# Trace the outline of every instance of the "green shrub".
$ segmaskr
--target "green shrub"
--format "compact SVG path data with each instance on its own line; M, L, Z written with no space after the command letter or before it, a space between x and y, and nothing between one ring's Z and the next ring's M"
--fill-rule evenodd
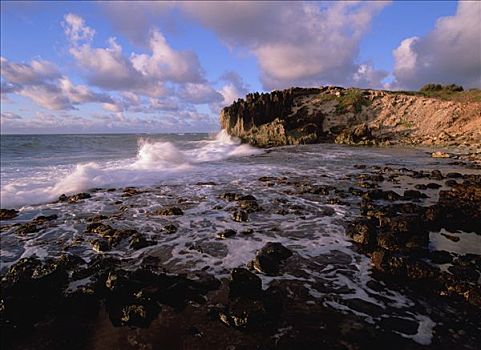
M421 87L420 91L423 92L459 92L464 91L463 87L459 85L453 84L445 85L430 83Z

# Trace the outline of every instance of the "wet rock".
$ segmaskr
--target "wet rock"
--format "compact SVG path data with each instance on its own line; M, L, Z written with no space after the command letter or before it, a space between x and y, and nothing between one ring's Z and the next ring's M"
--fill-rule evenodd
M409 200L416 199L425 198L429 197L427 195L419 191L415 190L405 190L403 195L404 199Z
M214 182L210 182L210 181L208 182L197 182L196 185L199 186L215 186L218 184Z
M235 210L232 215L232 219L237 222L244 222L248 220L248 215L246 211L242 210Z
M318 215L323 216L332 216L336 213L334 209L334 208L326 206L319 208L319 212Z
M222 194L218 197L226 201L230 202L238 200L240 197L240 195L236 193L227 192Z
M18 211L14 209L0 209L0 220L9 220L14 218L18 215Z
M435 183L428 183L426 186L427 188L432 189L437 189L442 187L442 185Z
M178 228L176 225L172 224L168 224L163 227L163 231L164 231L169 234L173 234L173 233L177 232Z
M35 218L32 222L36 224L43 224L49 221L52 221L57 219L59 217L55 214L54 214L46 216L42 215L41 215Z
M2 293L1 297L0 320L2 327L2 338L10 332L19 332L23 334L37 322L44 319L49 312L55 311L58 307L61 300L62 292L66 285L68 277L65 266L59 261L54 259L48 258L43 261L35 257L30 257L21 259L10 267L1 279Z
M433 170L431 173L431 174L430 178L436 180L443 180L444 178L441 172L442 171L437 170Z
M402 197L399 194L393 191L389 190L390 191L385 191L377 189L373 190L371 190L364 194L362 198L369 200L386 200L393 201L398 200Z
M246 235L250 235L254 234L254 230L252 229L249 229L241 231L241 234Z
M460 279L472 282L476 282L479 280L480 274L479 272L475 270L476 269L471 266L464 266L454 265L448 267L448 271Z
M363 245L367 245L371 246L375 244L376 238L376 231L374 226L371 220L367 219L359 219L354 222L349 224L346 231L347 236L351 238L355 242Z
M263 182L273 182L277 180L277 178L276 177L268 176L263 176L259 178L258 181Z
M147 328L153 320L157 317L158 312L156 309L155 311L143 305L129 305L122 308L122 314L120 319L122 323L122 325L126 325L131 326L142 328Z
M102 237L107 239L109 244L115 245L121 242L123 238L129 237L137 233L135 230L127 229L121 230L115 229L108 225L98 222L87 225L86 232L95 233Z
M260 272L264 273L268 275L277 275L283 262L293 254L292 252L281 244L276 242L269 242L262 248L256 253L256 256L252 262L252 267L256 270Z
M36 225L35 223L31 222L27 223L26 223L18 225L16 229L15 230L15 234L22 235L24 235L37 232L40 231L41 228Z
M129 197L143 193L141 191L133 187L128 187L123 190L122 198L123 197Z
M65 294L63 299L61 303L61 313L68 315L74 315L83 319L95 320L98 316L98 313L100 309L100 297L97 293L96 288L92 286L81 286L74 291Z
M450 158L450 155L448 153L440 151L435 151L437 152L434 152L430 155L434 158Z
M263 209L261 208L256 200L246 200L240 199L238 202L238 204L239 208L244 210L248 212L249 213L260 211Z
M260 278L253 273L246 269L242 268L234 268L231 274L231 280L229 284L229 297L238 297L257 298L261 296L262 292L262 283Z
M267 316L265 307L262 301L245 298L238 298L231 302L227 310L222 312L219 314L220 320L228 326L240 328L255 328L262 327L266 320Z
M99 253L105 252L110 250L110 246L108 242L106 240L102 239L96 239L90 242L93 250Z
M362 196L366 193L365 192L361 190L356 188L350 187L348 190L348 192L356 196Z
M440 233L441 235L450 240L454 242L459 242L460 240L461 239L457 236L445 233Z
M395 234L388 232L382 232L384 233L380 233L377 237L377 246L378 246L387 250L392 251L397 251L403 248L402 242L399 242L398 238Z
M408 335L413 335L417 334L418 330L418 323L414 321L397 317L387 317L381 319L380 324L384 329L393 330L400 333Z
M301 193L307 193L319 195L329 195L331 191L335 190L335 187L326 185L317 185L315 186L306 186L302 188Z
M379 316L384 314L385 312L383 308L377 305L361 299L357 298L354 298L346 300L343 303L347 305L350 308L359 312L372 316Z
M108 218L107 216L101 214L97 214L91 217L86 220L88 222L94 223L98 223Z
M111 226L98 222L97 222L89 224L86 228L86 232L94 233L98 234L102 236L112 236L115 232L115 228L114 230Z
M452 187L458 184L456 180L451 179L446 181L445 180L445 185L448 187Z
M181 208L177 207L166 207L168 208L163 208L159 209L156 211L155 212L156 215L168 216L177 215L183 215L183 212Z
M436 264L442 264L451 263L453 259L452 254L446 251L433 251L432 253L431 251L430 257L431 261Z
M230 229L226 229L226 230L220 232L216 235L221 239L226 239L235 236L237 232L234 230Z
M446 174L446 178L458 179L463 178L463 175L461 173L455 172L451 172Z
M141 249L150 246L154 245L157 243L155 241L149 240L143 235L137 232L133 234L129 240L129 247L135 250Z
M258 200L252 195L243 195L245 196L241 196L236 200L241 201L254 201Z
M66 201L70 203L76 203L81 200L83 199L87 199L93 197L88 193L83 192L72 195L66 198ZM62 199L61 201L59 197L59 201L62 202Z
M426 190L428 188L426 184L416 184L414 187L419 190Z

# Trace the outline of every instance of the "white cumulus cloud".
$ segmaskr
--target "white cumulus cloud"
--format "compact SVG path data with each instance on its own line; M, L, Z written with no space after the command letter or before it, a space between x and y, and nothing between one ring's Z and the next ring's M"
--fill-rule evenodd
M438 19L434 29L426 35L421 37L413 37L403 40L393 53L395 61L394 72L395 80L391 87L406 89L418 89L426 83L452 83L461 84L467 87L481 87L481 2L460 1L455 15Z

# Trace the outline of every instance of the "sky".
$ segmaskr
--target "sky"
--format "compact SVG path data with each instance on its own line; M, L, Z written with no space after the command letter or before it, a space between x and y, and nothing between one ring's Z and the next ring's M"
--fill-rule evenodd
M481 1L411 1L243 2L93 2L1 1L1 133L42 133L211 132L219 129L218 117L223 107L253 91L265 92L297 86L319 86L330 85L397 90L416 90L426 83L456 83L468 88L481 88Z

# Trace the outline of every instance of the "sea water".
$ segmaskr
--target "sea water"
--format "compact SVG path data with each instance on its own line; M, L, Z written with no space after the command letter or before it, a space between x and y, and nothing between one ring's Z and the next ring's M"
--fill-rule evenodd
M279 242L295 252L297 261L292 273L274 277L260 275L265 288L276 279L287 279L299 282L308 290L311 301L361 316L374 323L382 319L355 305L372 305L418 323L417 334L402 334L422 344L430 343L434 323L427 315L418 311L415 300L387 288L372 288L371 265L368 256L357 253L345 235L345 223L359 214L357 198L344 198L345 203L331 204L322 196L296 192L303 183L334 186L346 192L361 171L355 164L396 168L453 170L448 161L432 159L424 150L397 148L360 148L326 144L283 147L267 150L243 144L223 132L216 134L190 134L54 135L1 135L1 207L19 209L19 217L3 223L0 259L2 272L23 257L57 257L67 251L80 256L88 262L97 255L89 242L97 237L85 230L93 215L106 215L105 223L119 229L135 229L157 244L134 251L123 243L103 254L121 259L127 268L134 268L148 257L155 257L166 270L177 273L203 270L220 278L228 276L233 268L245 266L267 242ZM263 211L249 214L248 222L234 222L231 214L236 204L223 201L220 196L226 192L254 195ZM19 235L11 224L28 222L36 216L56 214L57 218L37 232ZM56 202L61 194L72 194L88 190L93 198L71 204ZM184 216L162 217L154 214L158 208L182 205ZM219 240L217 233L228 228L236 230L238 234L231 239ZM174 224L179 228L174 234L166 234L163 228L166 224ZM124 187L136 187L138 194L125 197ZM282 180L272 184L258 180L264 175ZM403 192L400 185L387 183L393 190ZM429 200L436 201L436 195L433 190ZM250 230L255 234L245 235L240 233ZM75 281L73 288L83 281Z

